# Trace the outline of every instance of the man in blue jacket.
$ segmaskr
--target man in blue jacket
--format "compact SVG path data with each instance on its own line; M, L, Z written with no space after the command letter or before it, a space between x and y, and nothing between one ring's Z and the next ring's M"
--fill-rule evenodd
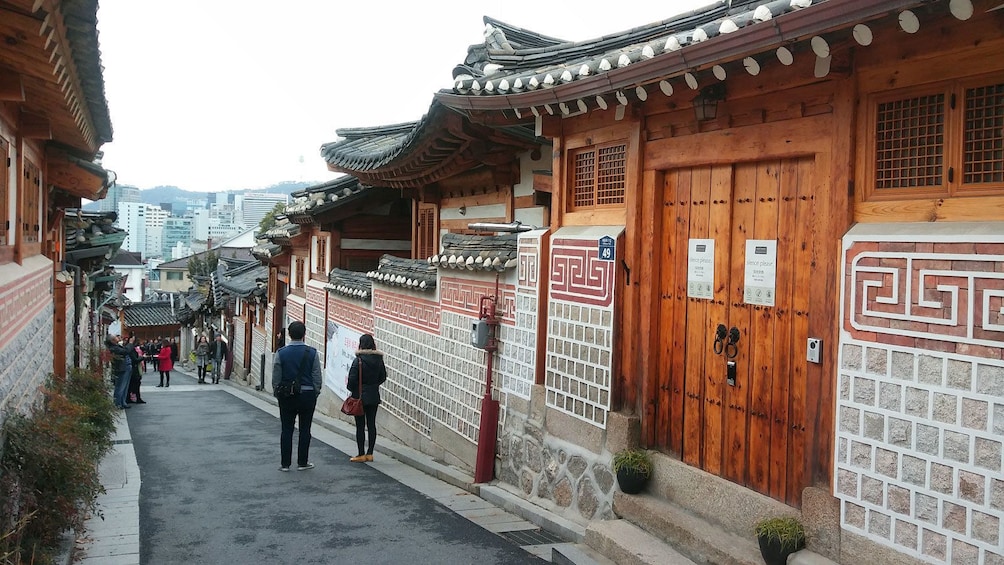
M299 418L299 431L297 456L298 470L302 471L311 469L315 466L309 462L308 456L311 437L310 430L318 396L321 391L321 363L317 350L304 344L305 328L303 322L293 321L288 328L290 342L276 352L273 363L272 386L274 391L280 384L299 383L299 393L292 396L278 398L281 424L280 449L281 453L281 462L280 471L286 472L290 470L292 459L292 437L297 418Z

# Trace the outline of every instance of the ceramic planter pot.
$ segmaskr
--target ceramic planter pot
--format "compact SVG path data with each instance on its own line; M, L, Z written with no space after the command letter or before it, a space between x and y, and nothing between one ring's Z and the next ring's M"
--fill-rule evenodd
M646 475L633 469L626 468L622 468L617 471L617 478L621 491L627 494L637 494L643 490L650 478Z
M762 557L767 565L786 565L787 561L789 555L804 548L804 541L794 546L789 543L783 545L781 540L776 537L762 536L758 536L758 540Z

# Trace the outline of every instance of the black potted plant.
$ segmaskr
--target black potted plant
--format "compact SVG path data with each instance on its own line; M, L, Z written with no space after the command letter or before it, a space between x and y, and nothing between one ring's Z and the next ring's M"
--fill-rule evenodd
M800 550L805 547L805 532L801 523L797 518L790 516L780 516L761 520L754 526L763 559L767 565L785 565L790 554Z
M613 459L613 468L618 480L618 484L623 492L629 494L636 494L643 490L651 476L653 465L647 452L639 449L629 449L616 453Z

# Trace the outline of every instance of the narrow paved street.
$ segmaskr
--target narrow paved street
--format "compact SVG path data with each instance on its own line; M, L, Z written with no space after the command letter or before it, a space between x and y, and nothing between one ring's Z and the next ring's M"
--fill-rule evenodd
M542 562L507 539L488 530L431 498L382 473L381 465L403 466L378 454L375 464L349 463L348 455L321 440L347 448L348 440L315 424L310 458L317 468L307 471L279 472L278 418L225 390L223 385L196 385L194 379L179 373L173 376L170 389L145 386L155 380L149 372L144 380L145 405L134 405L127 416L142 480L140 494L140 561L145 564L244 563L353 563L519 564ZM461 497L476 515L479 505L491 507L476 496ZM426 476L427 487L449 492L455 488ZM500 510L485 508L483 515Z

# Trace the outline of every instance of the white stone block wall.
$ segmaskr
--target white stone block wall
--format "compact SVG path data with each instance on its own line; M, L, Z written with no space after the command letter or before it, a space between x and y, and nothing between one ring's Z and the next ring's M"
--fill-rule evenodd
M4 321L0 328L0 424L11 412L24 412L37 401L39 388L53 369L54 307L50 284L52 273L52 263L44 257L37 256L26 259L22 265L6 264L0 272L0 319Z
M845 236L843 312L839 354L834 488L841 505L841 527L929 563L1004 564L1004 353L1004 224L970 224L946 226L904 224L896 226L858 226Z
M232 321L234 326L234 336L232 345L234 364L235 369L239 367L244 373L242 374L247 375L248 371L248 367L244 367L244 357L247 345L245 339L246 323L244 319L240 317L234 317Z
M315 281L308 282L307 292L308 298L305 308L305 322L306 329L305 342L318 350L322 363L325 358L326 340L326 315L327 291Z
M545 360L546 405L601 428L605 428L611 400L615 291L615 262L599 259L599 239L607 235L616 240L624 229L620 227L561 228L552 238L547 319L547 356Z
M537 359L537 343L540 319L538 313L541 289L541 250L547 230L536 230L521 234L518 243L518 260L515 290L515 306L512 316L511 324L503 324L500 328L500 339L504 352L499 357L501 380L501 390L506 394L511 394L524 399L530 399L531 388L535 383ZM502 409L504 414L506 407L504 403Z

